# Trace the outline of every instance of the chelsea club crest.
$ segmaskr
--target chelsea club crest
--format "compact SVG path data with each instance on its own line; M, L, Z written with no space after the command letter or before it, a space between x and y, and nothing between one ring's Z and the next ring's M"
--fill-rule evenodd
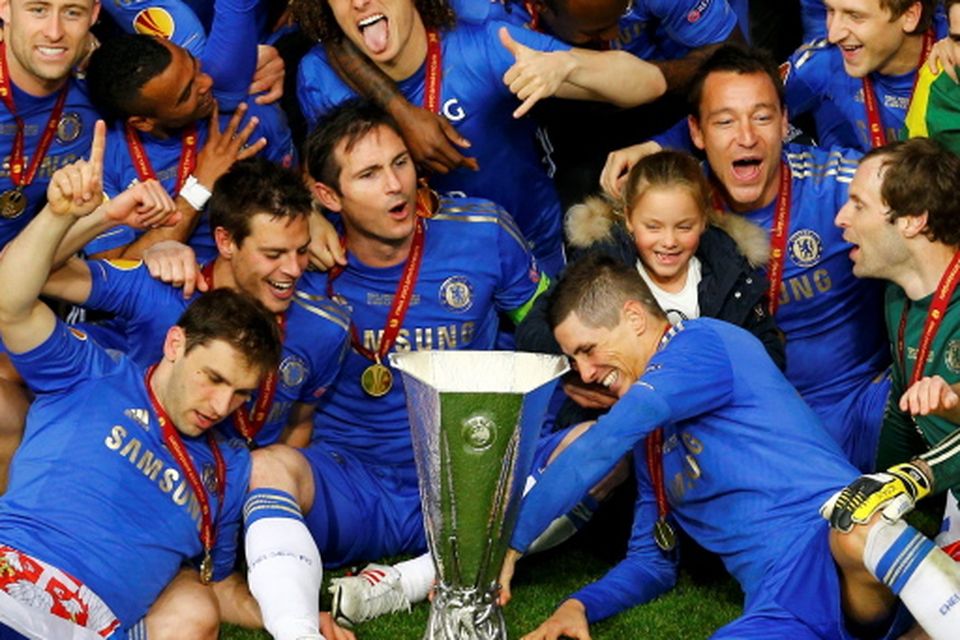
M280 378L285 387L292 388L296 388L303 382L306 376L306 366L300 358L291 355L283 359L280 366Z
M789 238L788 245L788 249L791 260L798 266L802 268L806 268L811 267L819 263L822 256L822 242L819 235L811 229L800 229L793 233Z
M75 141L81 135L83 128L80 116L76 113L64 113L60 119L57 126L56 134L59 141L64 144Z
M950 340L946 345L944 349L944 362L947 368L954 374L960 374L960 340Z
M444 308L450 311L457 312L463 312L468 310L472 305L472 286L467 278L463 276L451 276L441 284L439 294L440 301Z

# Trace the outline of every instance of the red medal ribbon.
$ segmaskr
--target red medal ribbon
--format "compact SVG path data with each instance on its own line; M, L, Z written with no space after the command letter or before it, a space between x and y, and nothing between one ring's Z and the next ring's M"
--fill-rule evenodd
M915 364L910 376L910 381L908 387L918 382L923 375L933 342L960 279L960 250L954 255L939 282L928 310L918 346ZM907 370L907 364L905 356L905 333L910 303L908 298L902 310L899 324L897 341L898 355L905 375Z
M527 26L531 31L540 31L540 16L539 9L536 3L528 0L525 0L524 7L531 18Z
M666 495L663 467L662 449L663 443L663 427L658 427L647 436L645 442L647 466L654 492L659 520L665 520L669 513L669 506ZM672 327L668 325L663 332L658 349L665 347L664 338Z
M436 29L428 29L426 33L427 39L427 51L425 84L423 108L435 114L440 114L440 94L442 78L442 56L440 35Z
M771 317L775 314L779 305L779 297L780 289L783 278L791 203L791 170L785 161L781 160L780 175L780 182L774 220L771 229L771 252L768 267L768 307Z
M218 520L223 507L226 484L226 465L212 432L206 434L209 445L215 461L215 470L217 485L216 489L218 504L216 519L211 516L210 500L194 463L182 440L181 436L166 411L160 403L150 385L156 365L147 370L145 382L148 396L161 428L164 443L185 476L199 503L201 516L200 540L207 558L211 554L216 538L215 524Z
M69 89L69 82L65 83L58 96L50 116L45 124L43 133L25 175L24 170L25 122L17 113L13 98L13 90L6 58L5 42L0 41L0 98L10 113L14 117L16 125L16 131L10 159L10 178L15 187L22 188L32 183L38 169L50 146L57 131Z
M186 180L196 167L198 137L196 125L192 124L187 127L182 136L182 144L175 186L172 193L173 198L178 195ZM125 133L128 149L140 181L144 182L150 179L157 179L157 175L152 166L137 132L134 128L127 124L125 128Z
M417 196L416 222L410 250L388 314L385 328L376 352L366 348L361 342L359 332L352 320L350 327L352 347L361 355L377 363L381 363L396 339L410 304L422 261L424 240L424 226L423 219L431 216L430 193L427 189L419 189ZM345 270L340 265L330 270L327 282L327 298L334 299L336 294L333 289L333 282Z
M872 81L868 74L862 78L862 86L870 139L872 148L884 146L887 142ZM920 68L926 60L934 44L934 32L932 28L926 31L922 37L922 49L907 108L909 110L920 74Z
M258 388L252 412L244 405L240 406L234 413L234 424L247 443L248 447L252 446L256 437L264 425L266 421L276 393L278 374L276 370L271 370L265 375ZM215 289L213 276L214 262L210 262L201 269L201 276L209 291ZM282 341L285 336L285 314L277 314L276 318L280 331Z

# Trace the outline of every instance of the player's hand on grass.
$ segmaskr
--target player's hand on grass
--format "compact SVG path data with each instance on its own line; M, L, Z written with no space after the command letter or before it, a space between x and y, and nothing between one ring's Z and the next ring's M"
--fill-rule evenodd
M500 592L499 590L498 602L500 606L506 606L512 598L511 584L515 570L516 563L523 555L519 552L512 548L508 548L504 559L499 578Z
M261 44L257 46L257 63L252 82L249 88L249 95L256 95L255 102L259 105L270 104L279 100L283 95L284 87L285 65L284 61L275 47Z
M601 410L610 409L618 398L602 385L585 383L580 379L578 375L566 376L562 382L564 391L575 403L584 408Z
M589 628L584 605L576 599L568 599L560 605L557 609L548 619L532 632L523 636L521 640L556 640L560 638L570 638L574 640L590 640Z
M325 640L355 640L355 636L352 631L344 628L337 624L329 613L325 612L320 612L320 631Z
M941 376L936 375L922 378L906 390L899 401L899 408L913 416L918 416L934 415L949 418L960 402L960 396Z
M654 141L648 141L617 150L609 153L601 173L600 184L606 193L617 199L621 198L624 184L628 173L637 162L644 157L661 150L661 145Z
M195 254L192 248L180 242L169 240L157 243L148 248L143 254L142 259L153 278L183 289L183 295L185 299L190 298L196 290L205 292L209 289L206 280L200 276L200 268L197 263Z
M960 62L960 43L955 42L948 36L935 43L927 59L927 64L931 71L936 72L939 65L955 84L959 82L956 67Z
M503 76L503 82L523 102L513 113L513 118L519 118L526 114L539 100L554 96L576 66L576 62L569 52L565 51L542 52L526 46L514 40L506 27L500 27L499 34L501 44L515 57L515 62Z
M310 263L321 271L327 271L338 265L346 267L347 261L346 254L341 239L334 226L321 213L312 213L308 219L311 239L309 247Z
M458 148L468 149L472 144L456 130L447 119L403 100L402 106L391 111L403 134L404 139L415 161L434 173L445 174L462 166L475 171L480 170L476 158L464 156Z
M229 121L225 130L220 131L218 106L215 101L210 118L207 140L198 156L194 176L201 185L212 191L214 182L222 175L227 172L236 161L254 156L266 146L267 141L263 136L248 145L247 144L260 121L256 116L251 117L241 130L240 125L248 109L246 103L240 103Z
M932 481L921 467L914 463L904 463L893 466L886 471L860 476L845 488L833 495L821 508L821 515L830 522L831 527L845 533L850 532L855 524L867 524L878 512L887 521L892 523L900 519L914 507L916 501L928 495L932 490Z

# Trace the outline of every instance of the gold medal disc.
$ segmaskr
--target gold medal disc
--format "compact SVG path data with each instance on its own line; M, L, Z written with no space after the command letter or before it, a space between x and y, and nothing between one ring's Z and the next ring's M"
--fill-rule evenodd
M11 189L0 194L0 216L6 219L13 219L19 217L25 210L27 206L27 198L20 189Z
M373 397L381 397L387 394L391 390L393 381L393 376L389 368L378 362L367 367L363 372L361 378L361 385L364 391L369 395Z
M656 521L654 528L654 538L657 545L660 549L666 552L672 551L676 545L676 535L671 525L665 519L661 518Z

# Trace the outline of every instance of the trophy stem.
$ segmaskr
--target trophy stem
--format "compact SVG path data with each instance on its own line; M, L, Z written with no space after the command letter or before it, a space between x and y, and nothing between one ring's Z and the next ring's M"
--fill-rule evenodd
M455 587L441 582L437 584L429 615L427 630L422 640L507 640L507 631L502 609L497 603L499 589L493 584L489 590L484 591L471 587Z

